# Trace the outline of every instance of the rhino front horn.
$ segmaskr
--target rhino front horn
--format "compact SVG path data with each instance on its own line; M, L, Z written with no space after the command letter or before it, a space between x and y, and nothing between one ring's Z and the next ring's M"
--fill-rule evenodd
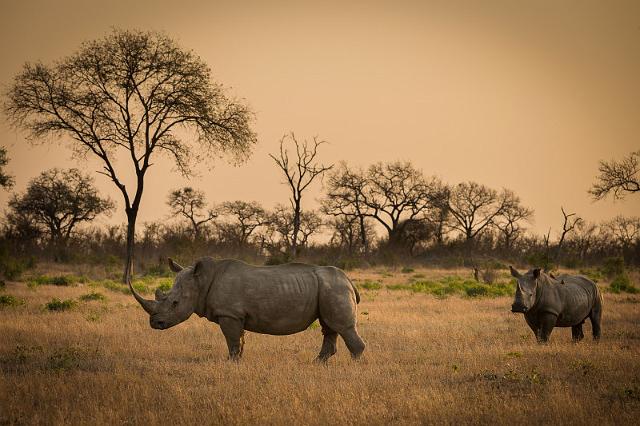
M131 292L135 298L138 302L148 314L152 315L156 312L157 302L152 300L145 299L136 292L132 286L130 282L128 284Z

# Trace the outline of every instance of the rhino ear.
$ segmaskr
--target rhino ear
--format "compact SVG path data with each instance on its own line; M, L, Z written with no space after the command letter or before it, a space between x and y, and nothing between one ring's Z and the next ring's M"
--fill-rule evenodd
M200 275L201 275L203 268L202 261L197 261L194 266L193 269L193 274L196 278L197 277Z
M541 269L539 268L535 268L533 271L533 275L534 279L538 279L540 277Z
M174 259L168 258L168 260L169 266L172 271L177 273L183 270L184 268L173 260Z
M511 275L516 278L520 278L521 276L521 274L514 268L510 265L509 267L510 269Z

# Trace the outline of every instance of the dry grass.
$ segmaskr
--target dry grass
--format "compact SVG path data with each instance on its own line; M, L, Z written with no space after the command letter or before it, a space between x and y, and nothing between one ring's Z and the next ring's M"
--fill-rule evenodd
M169 331L150 330L147 316L128 295L84 285L72 287L39 286L30 289L23 283L9 283L2 292L25 300L23 305L0 307L0 424L377 424L400 423L501 423L633 424L640 415L640 296L606 294L603 339L596 345L589 338L577 345L570 343L570 329L555 329L550 345L537 345L522 317L509 313L510 298L487 299L437 298L426 294L386 290L364 291L360 308L360 333L368 344L364 360L352 362L341 340L338 354L324 367L312 363L322 340L318 327L296 335L280 337L249 334L243 360L239 364L226 361L226 345L217 325L195 317ZM429 280L463 271L420 270L409 274L398 271L362 271L349 274L360 280L375 279L387 284L406 282L412 275L421 274ZM50 313L42 307L53 298L79 300L72 309ZM98 290L107 300L80 301L79 297Z

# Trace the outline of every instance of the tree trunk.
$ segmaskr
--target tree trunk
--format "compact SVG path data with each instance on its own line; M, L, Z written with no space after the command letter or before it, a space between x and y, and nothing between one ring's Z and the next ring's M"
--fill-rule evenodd
M127 228L126 251L126 256L125 267L123 275L123 282L127 284L131 282L133 277L134 248L135 242L135 227L138 209L137 208L132 208L127 211L127 217L128 221Z
M299 232L300 224L300 200L295 200L294 214L293 221L293 231L291 247L291 252L292 258L296 259L297 253L298 240L297 237Z

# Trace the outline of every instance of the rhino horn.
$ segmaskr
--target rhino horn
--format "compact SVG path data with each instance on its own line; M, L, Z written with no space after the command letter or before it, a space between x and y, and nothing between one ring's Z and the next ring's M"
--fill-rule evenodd
M168 258L168 260L169 266L172 271L177 273L178 272L182 271L184 268L173 260L174 259Z
M132 286L130 281L128 284L131 292L135 298L138 302L148 314L152 315L156 312L157 302L152 300L145 299L136 292Z

